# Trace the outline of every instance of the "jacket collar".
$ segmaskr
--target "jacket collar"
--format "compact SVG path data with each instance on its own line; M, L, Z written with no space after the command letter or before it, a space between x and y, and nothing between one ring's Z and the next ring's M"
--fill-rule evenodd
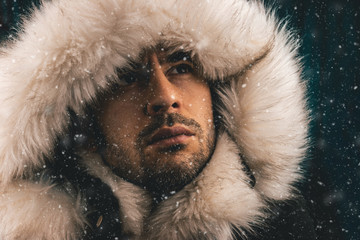
M148 193L143 189L124 180L112 173L110 169L104 165L99 155L87 153L83 155L83 162L89 170L90 174L99 178L111 187L119 202L123 225L123 230L125 234L137 236L142 239L230 239L233 228L240 229L250 229L263 215L264 202L260 194L249 184L250 180L244 166L241 161L237 147L226 134L220 134L216 148L210 161L196 179L181 190L162 202L150 212L151 199Z

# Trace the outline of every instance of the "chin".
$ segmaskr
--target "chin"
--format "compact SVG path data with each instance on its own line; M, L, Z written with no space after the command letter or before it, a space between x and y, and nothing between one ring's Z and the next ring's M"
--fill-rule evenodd
M207 163L208 158L201 153L189 154L182 154L171 152L167 156L163 156L145 170L145 175L143 184L146 188L152 192L157 195L167 195L172 192L175 192L181 189L195 178L197 177Z
M149 190L153 194L159 196L165 195L166 196L170 195L180 190L194 179L197 175L197 171L195 169L173 168L169 168L166 172L162 171L156 174L152 173L148 175L148 179L144 183L144 187Z
M194 164L194 162L199 163L204 162L206 157L200 150L192 151L187 145L183 145L177 144L179 145L174 145L160 150L155 154L150 157L149 155L146 160L145 158L146 164L148 169L152 169L155 171L162 169L165 171L171 169L172 171L176 171L176 169L182 169L185 171L191 171L195 166L203 164Z

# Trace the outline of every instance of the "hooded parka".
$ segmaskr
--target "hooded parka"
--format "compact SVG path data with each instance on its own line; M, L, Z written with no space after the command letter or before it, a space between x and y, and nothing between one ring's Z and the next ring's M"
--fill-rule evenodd
M47 0L25 20L16 38L2 44L0 61L0 239L216 239L220 240L241 239L314 239L313 226L296 186L302 178L302 163L306 151L308 116L305 98L305 87L301 75L301 64L297 55L298 44L284 24L278 22L273 12L268 10L259 1L233 0L218 1L212 0L155 0L151 1L107 0L96 1L82 0ZM217 143L209 163L193 181L152 208L152 199L146 190L124 180L112 172L100 154L72 147L83 138L81 134L75 134L80 124L77 119L87 119L87 109L118 80L116 71L139 59L140 52L160 44L168 49L187 51L198 61L202 73L218 98L213 105L219 115Z

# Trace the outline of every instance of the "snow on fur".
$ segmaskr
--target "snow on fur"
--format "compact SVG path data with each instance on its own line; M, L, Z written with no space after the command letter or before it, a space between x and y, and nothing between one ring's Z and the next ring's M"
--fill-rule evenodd
M81 210L78 201L72 199L64 193L58 191L45 183L32 183L24 181L17 181L1 189L0 204L0 238L9 240L26 239L50 239L54 240L77 239L81 236L81 228L85 225L85 221L81 214Z

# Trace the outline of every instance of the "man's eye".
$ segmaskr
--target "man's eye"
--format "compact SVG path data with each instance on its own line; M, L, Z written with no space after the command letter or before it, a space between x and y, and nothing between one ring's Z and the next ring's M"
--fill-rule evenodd
M129 74L122 75L120 78L120 80L125 82L127 86L128 85L134 83L138 81L139 81L138 76L136 74L132 73L127 73Z
M187 64L181 64L174 66L169 69L167 73L168 74L170 75L181 74L193 73L194 71L193 67L191 65Z
M139 69L135 71L129 70L131 71L120 69L117 70L117 74L120 81L120 85L130 85L136 82L143 81L147 79L148 72L147 74L146 70L148 69L142 68Z

